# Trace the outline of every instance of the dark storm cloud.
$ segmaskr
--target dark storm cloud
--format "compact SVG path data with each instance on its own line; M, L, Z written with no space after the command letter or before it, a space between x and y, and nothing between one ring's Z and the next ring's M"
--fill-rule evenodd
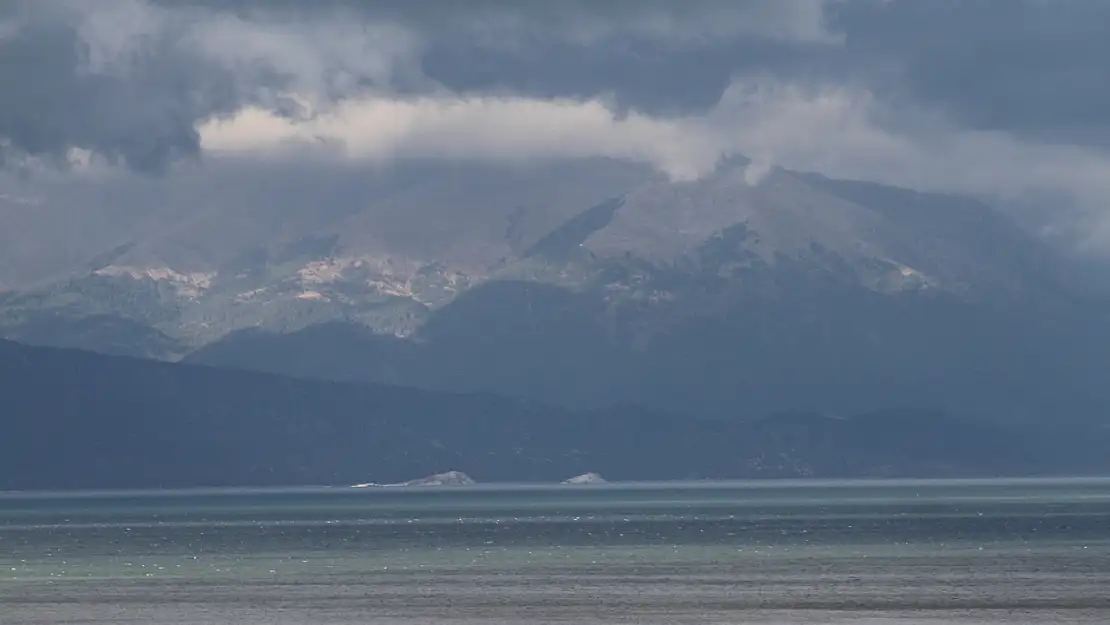
M289 115L297 111L283 93L308 90L331 102L370 86L409 94L439 88L455 92L498 91L533 97L592 97L603 93L622 108L675 113L707 108L719 98L736 69L734 60L792 56L792 46L823 46L830 43L820 24L820 6L817 0L649 2L405 2L210 0L179 1L111 0L21 0L7 5L0 37L0 133L7 152L63 160L71 147L84 148L139 170L159 171L176 158L194 156L200 151L196 123L254 104Z
M872 163L887 168L875 175L895 175L892 156L963 149L963 163L1007 151L1013 138L1104 148L1109 107L1110 3L1078 0L844 0L526 1L196 0L20 0L0 7L0 153L62 159L76 146L139 169L158 172L175 159L203 152L199 126L252 106L289 118L318 115L353 99L421 96L441 102L480 96L510 98L522 106L563 99L604 102L618 118L640 113L657 137L671 137L659 128L677 119L676 134L695 129L715 154L757 148L767 160L799 167L850 164L844 172L865 177ZM758 112L774 120L742 120L743 138L733 139L739 118L753 111L734 96L757 85ZM1038 163L1037 151L1025 144L1021 162ZM963 131L999 131L1003 136L959 135ZM935 166L938 186L954 174ZM420 137L426 154L437 138ZM787 132L813 124L821 132ZM639 146L628 129L620 140ZM1086 157L1068 153L1069 167ZM709 125L721 127L719 142Z
M828 12L829 27L846 34L844 49L836 55L844 65L869 74L875 90L885 90L923 106L939 108L958 123L974 128L1005 131L1043 139L1107 145L1110 141L1110 3L1099 0L899 0L889 1L867 0L829 3Z
M23 12L13 12L18 21L0 40L0 131L8 152L63 160L72 147L91 149L112 160L125 162L128 166L145 171L160 171L172 160L196 155L200 149L194 122L212 114L233 110L237 105L233 83L218 71L200 71L193 61L169 50L164 41L151 41L143 46L143 53L129 60L125 71L100 71L90 66L94 52L78 31L78 25L50 14L40 14L25 3Z
M106 0L95 2L16 2L6 6L0 16L0 150L8 158L23 155L64 163L71 148L81 148L143 172L159 172L175 160L200 154L199 121L230 114L251 103L285 114L296 114L296 108L281 91L310 79L318 82L324 94L339 98L328 75L338 72L356 86L374 78L356 70L373 65L373 60L348 62L359 57L361 50L327 50L331 23L305 34L301 24L250 23L231 14L175 3L172 9L160 8L140 0ZM346 37L349 27L334 29ZM311 49L318 43L325 49L321 53Z
M455 92L490 91L544 98L609 96L619 108L669 115L705 110L715 104L735 74L803 69L812 74L824 51L840 42L838 36L824 28L822 0L610 0L511 1L503 0L404 2L396 0L370 3L353 0L284 0L262 3L257 0L207 0L206 6L223 8L248 18L262 7L291 17L332 11L358 15L367 20L386 20L418 33L422 43L421 70L431 80Z
M357 0L208 0L203 3L249 17L262 7L295 16L341 10L401 24L422 36L421 69L430 79L455 91L488 90L541 97L610 95L618 108L672 116L711 108L735 77L769 75L797 83L862 85L894 105L923 107L947 115L953 122L977 129L1005 131L1042 139L1105 145L1110 143L1110 3L1097 0L686 0L542 1L478 0L474 2L361 2Z

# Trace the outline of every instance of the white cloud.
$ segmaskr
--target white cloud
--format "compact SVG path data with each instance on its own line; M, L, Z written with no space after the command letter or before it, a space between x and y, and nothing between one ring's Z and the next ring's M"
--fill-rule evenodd
M1105 226L1110 240L1110 154L1091 147L1033 141L1005 132L971 130L950 122L934 111L915 110L901 103L895 112L866 89L843 87L811 89L768 81L735 84L727 91L719 106L702 121L717 134L726 152L742 153L759 163L772 162L785 168L817 172L833 177L867 180L922 190L991 196L1007 201L1017 201L1032 193L1063 195Z
M896 110L859 85L813 87L773 78L735 80L712 110L683 116L652 116L639 110L622 114L604 97L550 98L451 92L421 76L420 61L429 32L419 24L327 9L284 14L262 3L256 11L242 14L140 0L73 1L35 4L51 15L66 15L88 46L85 71L124 74L154 49L172 45L179 56L229 72L242 99L236 112L203 118L197 126L205 153L255 159L337 158L376 162L408 157L474 158L506 162L525 159L605 156L650 164L679 181L709 173L722 158L737 153L754 159L747 179L757 185L773 165L918 188L1017 197L1032 192L1064 193L1094 214L1110 213L1110 156L1097 148L1048 143L1011 134L964 129L935 112L900 105ZM740 37L836 45L842 39L824 23L823 0L697 2L684 12L667 3L637 2L634 10L603 8L587 3L552 4L542 12L526 14L507 5L493 10L459 11L456 36L471 44L504 47L544 40L587 46L611 40L648 39L676 46L714 45ZM289 102L299 102L298 116L278 108ZM0 38L12 27L0 25Z
M1110 157L1091 148L1029 142L1004 133L966 130L929 115L904 111L903 119L930 120L891 129L875 120L887 118L885 107L866 90L845 87L809 88L767 80L734 82L714 109L704 114L681 117L654 117L634 111L621 117L602 99L573 100L445 94L407 98L372 93L347 100L309 120L288 119L259 108L245 109L232 118L208 121L199 127L203 148L211 154L287 158L308 153L336 155L346 159L376 161L410 157L493 160L509 163L528 158L572 158L602 156L647 163L677 180L692 180L710 172L723 157L739 153L754 160L749 182L757 185L773 165L841 177L877 181L920 189L991 195L1012 199L1034 191L1065 191L1086 209L1104 209L1110 197Z
M891 152L902 147L902 139L883 132L869 122L871 98L845 89L813 91L766 81L733 84L714 109L705 114L682 117L655 117L634 111L621 116L603 99L542 99L517 96L474 96L448 93L408 98L369 93L343 101L309 119L292 119L258 107L248 107L233 117L209 120L199 126L202 147L211 153L287 157L315 146L354 159L382 160L400 157L431 157L511 161L530 158L576 158L602 156L647 163L677 180L691 180L710 173L722 158L736 153L754 158L767 170L773 164L805 163L823 170L836 153L834 142L850 140L855 150Z
M379 96L368 96L343 102L330 111L307 120L286 119L259 108L247 108L231 119L212 120L199 128L202 147L210 152L261 155L272 154L287 155L313 145L332 146L348 158L382 160L397 157L431 157L511 161L529 158L573 158L603 156L650 163L677 179L693 179L712 170L721 152L713 137L693 128L690 121L659 119L635 113L619 118L602 100L546 100L518 97L444 96L402 99Z
M443 36L455 44L555 41L562 44L591 45L613 39L644 39L675 46L713 45L739 37L825 43L838 41L823 25L823 0L749 0L694 2L679 9L669 1L625 4L561 3L523 13L510 4L483 10L448 9L448 17L462 21L453 30L419 12L388 17L365 6L280 8L263 2L236 13L188 3L157 4L147 0L62 1L29 5L28 21L69 23L77 33L82 73L111 75L129 86L121 97L103 105L117 127L99 133L101 115L82 125L84 135L51 147L60 154L75 146L139 161L148 154L147 144L185 155L196 150L188 129L198 119L206 149L244 151L300 140L340 147L350 155L372 158L411 155L485 158L602 155L653 163L677 178L691 178L710 170L725 146L698 120L652 118L638 113L618 117L602 98L546 101L511 95L452 94L423 75L421 64L427 36ZM142 119L149 127L136 131Z

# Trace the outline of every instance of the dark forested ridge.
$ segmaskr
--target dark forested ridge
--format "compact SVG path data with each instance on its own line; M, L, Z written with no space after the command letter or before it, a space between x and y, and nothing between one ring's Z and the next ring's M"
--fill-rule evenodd
M580 412L493 395L441 393L396 387L295 379L261 373L167 363L0 342L0 489L39 489L324 484L403 480L450 468L465 471L480 481L553 481L595 470L614 480L811 476L903 476L1095 473L1110 469L1108 438L1104 430L992 425L927 412L899 411L845 419L798 414L748 421L701 420L625 407Z

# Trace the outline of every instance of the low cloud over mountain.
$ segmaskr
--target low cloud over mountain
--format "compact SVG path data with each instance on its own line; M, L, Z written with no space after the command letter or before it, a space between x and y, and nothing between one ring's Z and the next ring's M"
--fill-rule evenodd
M1008 419L1088 418L1105 412L1106 259L1110 165L1105 57L1110 59L1110 6L1087 1L793 0L510 3L199 0L18 1L0 6L0 333L17 340L168 359L182 358L311 376L399 382L455 390L489 390L578 405L630 401L706 414L758 415L802 405L826 411L865 411L901 401ZM319 341L363 337L320 359Z

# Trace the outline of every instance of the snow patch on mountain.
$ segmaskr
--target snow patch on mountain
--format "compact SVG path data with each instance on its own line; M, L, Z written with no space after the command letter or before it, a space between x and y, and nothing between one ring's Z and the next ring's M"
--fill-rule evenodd
M144 267L109 265L92 272L96 275L115 277L127 277L137 280L147 279L172 284L179 296L193 299L199 297L211 288L214 280L218 276L217 272L180 272L168 267Z
M440 305L474 284L469 275L436 263L421 263L408 260L363 256L347 256L343 257L329 257L312 260L296 270L294 280L306 290L313 291L328 285L346 284L364 289L371 293L409 299L430 306Z
M234 301L237 303L246 303L256 299L268 292L270 289L267 287L262 287L238 293L234 297Z
M345 270L353 267L357 268L361 266L361 261L353 258L338 258L332 257L312 261L297 270L296 275L301 284L306 286L312 285L333 283L343 279Z

